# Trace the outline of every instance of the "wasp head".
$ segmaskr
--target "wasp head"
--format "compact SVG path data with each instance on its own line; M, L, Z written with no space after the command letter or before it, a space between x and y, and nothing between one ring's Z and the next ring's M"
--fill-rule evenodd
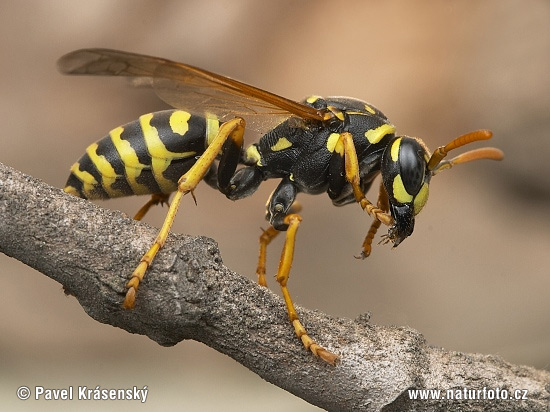
M422 209L428 198L429 189L428 185L432 174L427 166L430 158L427 148L421 140L409 137L397 137L390 142L383 153L381 167L383 183L388 196L389 210L394 220L394 225L390 227L388 234L389 239L397 246L407 237L413 233L415 217Z
M475 149L461 154L449 160L443 160L447 155L451 151L477 141L491 139L492 133L488 130L477 130L458 137L446 145L437 148L431 156L426 146L420 139L408 137L396 137L390 141L383 153L381 163L381 171L384 187L388 196L389 208L395 223L389 228L388 237L396 246L413 233L415 216L421 211L427 200L429 191L428 186L432 176L457 164L465 163L481 159L502 160L504 155L501 150L490 147Z

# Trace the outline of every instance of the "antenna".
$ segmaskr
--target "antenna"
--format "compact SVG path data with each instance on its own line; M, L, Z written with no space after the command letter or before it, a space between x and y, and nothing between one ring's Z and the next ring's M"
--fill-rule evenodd
M491 147L476 149L466 152L447 161L442 161L450 151L471 143L477 141L490 139L493 136L491 131L482 129L465 134L455 139L446 145L436 149L432 155L428 163L428 169L434 175L443 170L448 169L455 165L481 159L500 160L504 159L504 154L501 150Z

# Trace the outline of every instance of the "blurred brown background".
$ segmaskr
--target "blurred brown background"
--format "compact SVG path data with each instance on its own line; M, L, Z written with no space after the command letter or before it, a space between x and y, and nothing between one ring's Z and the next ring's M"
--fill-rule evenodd
M327 196L301 197L304 219L289 288L298 304L337 316L354 317L371 311L373 324L408 325L419 330L431 344L451 350L495 354L511 362L550 369L550 134L550 4L545 0L464 2L460 1L378 2L290 1L11 1L0 1L0 111L2 118L0 161L58 187L63 187L70 166L84 151L85 147L113 128L150 111L166 108L149 89L131 89L120 79L62 77L55 69L56 58L69 51L85 47L108 47L156 55L182 61L225 74L296 100L310 94L355 96L378 106L397 127L399 133L422 137L432 149L465 132L488 127L496 135L491 143L506 151L506 160L500 163L485 161L462 166L437 176L431 184L431 199L418 219L414 235L395 250L379 245L367 261L355 260L371 220L356 206L333 208ZM230 359L198 343L187 341L169 349L88 318L73 298L64 296L60 285L16 261L0 255L0 405L10 410L147 409L176 405L180 410L271 411L308 411L317 409L258 378ZM254 279L259 227L264 226L264 202L277 182L267 182L255 196L234 204L204 185L197 190L198 208L187 198L173 231L211 236L219 242L225 265ZM56 388L81 385L120 388L148 385L149 395L145 407L137 402L56 402L18 401L15 394L20 385ZM100 203L132 215L146 199L131 198ZM270 272L274 274L281 241L271 247ZM146 221L159 226L166 210L157 209Z

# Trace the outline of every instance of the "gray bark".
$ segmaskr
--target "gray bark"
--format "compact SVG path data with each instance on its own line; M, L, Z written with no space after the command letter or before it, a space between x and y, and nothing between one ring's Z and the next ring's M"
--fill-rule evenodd
M135 310L125 310L121 307L127 279L142 255L153 242L157 229L135 221L120 212L103 209L89 202L66 195L62 191L0 164L0 252L19 260L63 285L65 291L76 298L89 316L98 321L146 336L164 346L174 345L185 339L194 339L230 356L268 381L324 409L338 411L424 411L447 410L478 411L548 411L550 402L550 372L507 363L497 356L454 352L430 346L419 332L407 327L373 326L365 315L356 319L334 318L324 314L298 307L298 313L311 336L328 349L340 355L341 362L334 368L305 351L288 322L283 300L275 294L225 267L215 242L207 238L172 234L150 269L138 293ZM519 389L526 389L527 400L499 399L462 400L410 400L408 389L452 389L463 394L463 388L507 391L510 398Z

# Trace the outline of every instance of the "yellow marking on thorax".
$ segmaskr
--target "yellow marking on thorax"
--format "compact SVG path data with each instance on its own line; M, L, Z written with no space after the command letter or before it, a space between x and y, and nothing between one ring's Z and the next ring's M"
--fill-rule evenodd
M366 111L372 114L372 115L376 115L376 111L371 107L367 104L364 105Z
M127 140L122 139L121 135L124 130L123 127L118 127L110 131L109 135L124 165L125 169L126 179L133 192L136 194L146 194L150 191L146 186L137 182L137 180L143 169L150 169L150 166L141 164L135 151Z
M408 193L405 188L400 175L398 175L394 178L393 185L393 195L396 200L401 203L408 203L412 201L413 197L413 196Z
M103 188L109 196L113 198L122 196L124 194L119 190L113 189L112 186L115 182L117 178L122 176L117 175L114 168L109 162L104 155L98 155L97 152L98 144L93 142L86 150L88 155L98 170L102 177L101 183Z
M395 127L390 124L384 124L374 129L370 129L365 132L365 136L371 144L375 144L379 142L385 135L391 134L395 132Z
M429 185L426 183L424 183L419 192L416 196L414 200L414 214L417 215L422 209L426 203L428 199L429 191Z
M213 140L217 137L219 130L219 121L218 117L214 114L210 113L205 113L206 127L206 145L209 146Z
M261 156L256 146L257 145L251 145L246 149L245 153L245 157L247 162L253 161L257 166L263 166L261 163Z
M330 133L329 138L328 137L326 147L327 145L327 150L332 153L335 152L341 155L342 156L344 156L344 142L342 138L342 134L336 133Z
M330 153L334 152L336 145L340 137L340 134L338 133L331 133L328 138L326 143L327 149Z
M271 150L274 151L280 151L288 148L292 146L292 143L285 137L280 137L275 144L270 147Z
M191 116L191 114L185 111L181 110L175 110L170 116L169 122L171 129L173 132L182 136L189 130L189 126L188 122Z
M80 166L79 162L75 162L72 166L70 170L72 174L73 174L83 183L82 189L82 193L87 197L91 197L94 190L99 184L92 174L88 173L90 172L80 170ZM72 193L71 191L67 193Z
M322 97L315 95L311 96L309 96L306 100L307 103L312 104L316 102L316 101Z
M187 158L195 155L197 153L193 151L178 153L172 152L168 150L160 138L158 131L150 122L154 115L151 113L140 116L139 120L143 135L148 151L151 156L151 166L153 175L160 188L163 193L170 193L176 190L177 184L166 178L162 175L174 159L178 159Z
M395 162L397 162L398 158L400 145L402 137L399 137L392 143L391 150L390 152L392 160Z
M333 106L327 106L328 109L341 121L345 121L345 117L342 111Z

